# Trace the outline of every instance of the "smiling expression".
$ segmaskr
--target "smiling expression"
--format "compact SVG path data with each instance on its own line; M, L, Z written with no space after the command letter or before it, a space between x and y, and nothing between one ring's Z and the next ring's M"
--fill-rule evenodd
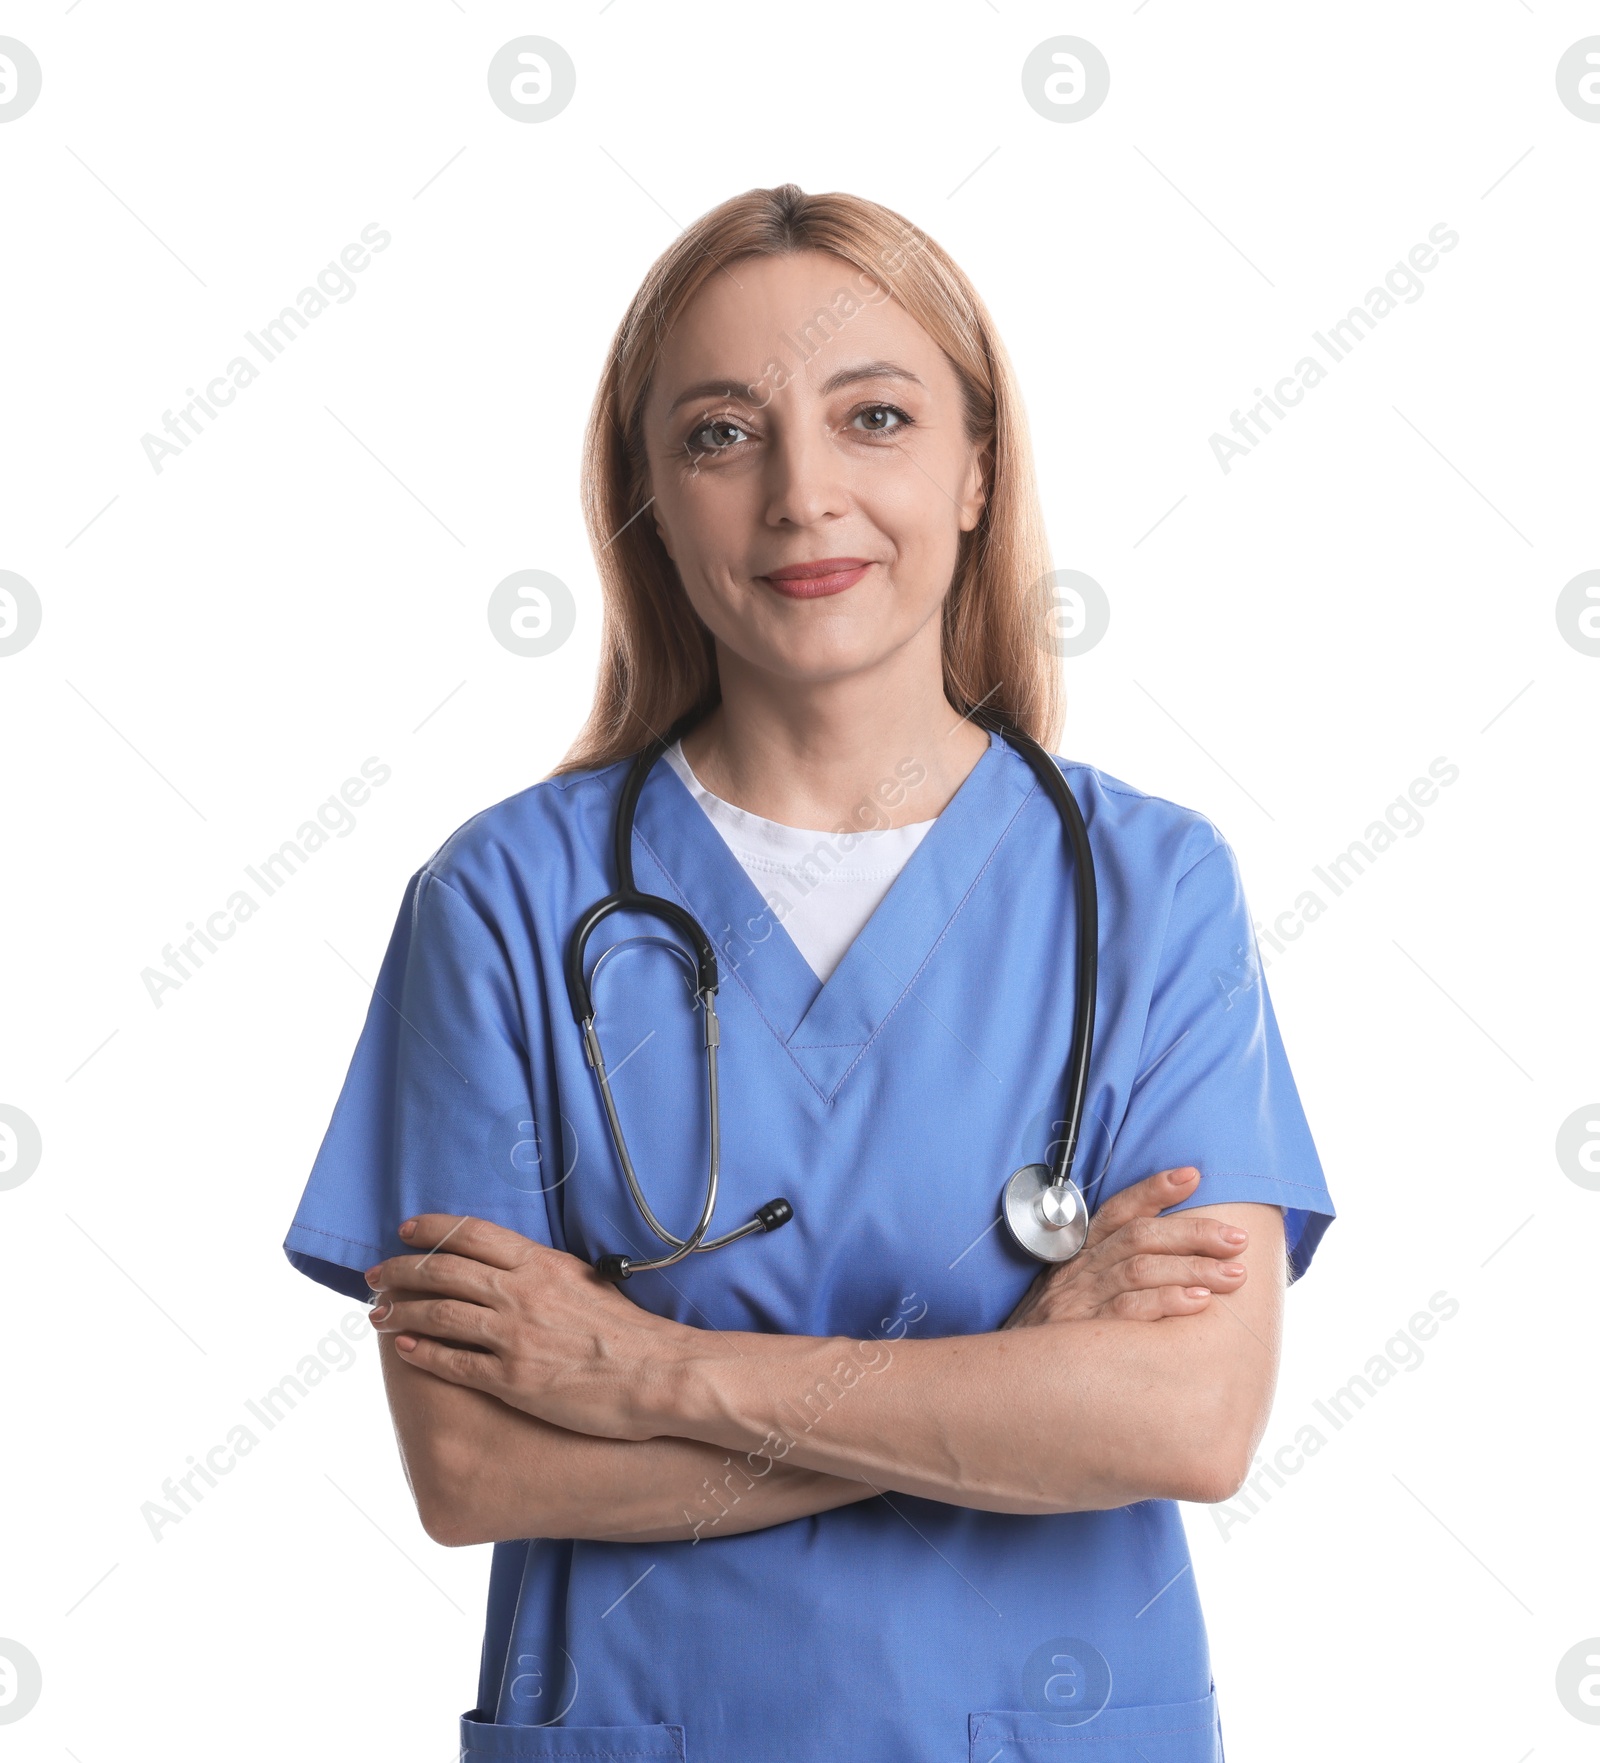
M937 614L956 567L961 535L978 524L983 504L983 461L965 429L961 385L949 360L908 312L848 263L825 252L740 259L709 280L683 312L662 348L643 416L655 523L693 607L720 645L750 667L788 681L822 681L870 669L919 637L937 643ZM814 346L824 310L833 330L801 366L793 339L808 329ZM854 310L838 300L842 288L854 295Z

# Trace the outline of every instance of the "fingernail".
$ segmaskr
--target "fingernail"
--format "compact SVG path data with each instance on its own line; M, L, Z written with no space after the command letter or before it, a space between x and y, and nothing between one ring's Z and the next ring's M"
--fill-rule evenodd
M385 1301L373 1307L369 1312L369 1319L375 1323L387 1317L393 1308L392 1301Z
M1223 1226L1220 1232L1222 1240L1230 1244L1237 1245L1243 1244L1247 1239L1247 1232L1240 1228L1231 1226Z
M367 1283L376 1289L377 1285L377 1276L381 1269L381 1263L367 1270L364 1276Z
M1191 1287L1186 1289L1187 1295L1193 1299L1197 1299L1208 1298L1210 1294L1209 1289L1204 1287Z
M1193 1168L1187 1168L1174 1171L1171 1178L1175 1185L1185 1185L1198 1177L1198 1171Z
M415 1234L417 1223L416 1219L408 1219L399 1226L398 1233L401 1238L408 1240Z
M1238 1277L1243 1275L1245 1271L1241 1264L1234 1263L1222 1265L1220 1272L1227 1277Z
M416 1338L404 1334L395 1336L395 1345L402 1351L408 1352L414 1349L417 1344Z

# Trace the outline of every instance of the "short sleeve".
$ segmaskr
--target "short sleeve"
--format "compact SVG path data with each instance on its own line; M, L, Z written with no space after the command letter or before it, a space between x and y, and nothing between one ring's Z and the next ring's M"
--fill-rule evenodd
M538 1178L538 1138L517 990L501 942L489 924L456 890L424 868L408 884L354 1054L284 1246L292 1266L352 1298L370 1297L362 1271L383 1258L406 1251L397 1226L418 1211L466 1213L493 1220L549 1243L548 1221Z
M1130 1100L1115 1139L1097 1201L1167 1167L1197 1166L1202 1179L1185 1208L1238 1200L1282 1206L1293 1278L1303 1273L1335 1212L1266 987L1234 852L1221 841L1176 883Z

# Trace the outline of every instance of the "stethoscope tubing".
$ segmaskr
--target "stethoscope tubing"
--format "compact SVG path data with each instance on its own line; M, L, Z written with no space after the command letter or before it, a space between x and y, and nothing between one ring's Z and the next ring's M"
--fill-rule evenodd
M1077 905L1074 1020L1067 1070L1065 1128L1051 1157L1052 1186L1063 1186L1071 1180L1086 1103L1095 1026L1098 979L1098 895L1094 860L1082 811L1053 758L1039 745L1001 717L981 710L973 712L973 720L1001 735L1034 770L1059 813L1072 857Z
M687 722L656 738L634 758L620 793L613 819L613 855L618 887L584 912L569 937L564 963L569 1002L584 1041L586 1056L596 1076L609 1129L630 1195L652 1232L671 1252L651 1259L619 1255L601 1256L595 1266L615 1278L670 1267L693 1253L709 1252L757 1231L775 1228L771 1202L745 1224L716 1238L707 1238L720 1184L720 1105L718 1055L720 1036L714 1002L720 979L714 949L696 917L675 902L638 890L631 861L633 824L639 798L650 769ZM658 1220L644 1193L629 1152L595 1024L594 979L609 952L604 952L587 975L583 964L590 936L607 918L621 911L657 918L677 931L694 952L692 960L677 944L657 938L694 969L694 1000L703 1013L709 1129L706 1191L699 1220L688 1236L680 1239ZM784 1201L782 1223L792 1214Z
M670 1267L690 1255L722 1247L756 1231L776 1229L792 1217L792 1208L782 1198L767 1202L748 1222L720 1236L707 1239L720 1181L720 1105L717 1055L720 1039L714 1001L721 979L712 943L693 914L675 902L638 890L631 861L634 820L643 785L660 755L693 724L687 716L634 757L618 797L611 830L617 888L583 912L569 936L564 964L569 1001L599 1086L609 1130L630 1195L652 1232L672 1252L649 1261L619 1254L599 1257L595 1267L614 1278ZM593 980L610 951L604 952L587 975L583 965L590 936L607 918L620 911L653 917L679 932L694 955L661 938L695 972L694 999L703 1012L710 1128L706 1192L700 1216L689 1236L680 1239L659 1221L646 1199L629 1152L596 1028ZM1057 764L1045 750L1001 715L980 707L969 713L973 721L1006 741L1030 765L1056 807L1071 852L1077 906L1074 1020L1066 1077L1065 1130L1056 1141L1049 1168L1051 1191L1069 1190L1081 1131L1092 1054L1098 975L1098 902L1094 863L1083 815Z

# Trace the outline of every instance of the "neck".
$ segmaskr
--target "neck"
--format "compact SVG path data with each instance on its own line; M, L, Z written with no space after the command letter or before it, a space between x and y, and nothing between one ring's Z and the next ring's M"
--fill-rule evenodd
M903 652L879 667L834 680L796 684L752 669L718 645L722 703L682 743L691 768L712 793L747 811L789 826L833 830L841 827L898 826L937 817L988 747L988 733L959 715L944 696L935 622L931 654ZM928 651L925 643L906 645L907 651Z

